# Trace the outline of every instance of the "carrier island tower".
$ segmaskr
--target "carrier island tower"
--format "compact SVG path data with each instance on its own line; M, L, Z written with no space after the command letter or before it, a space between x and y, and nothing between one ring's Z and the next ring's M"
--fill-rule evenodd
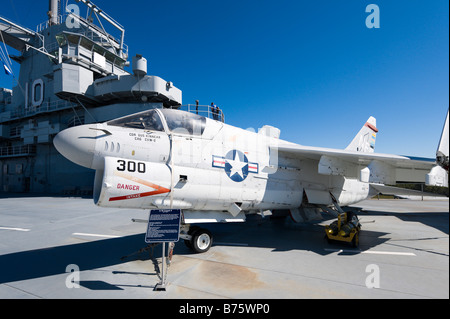
M47 13L48 19L32 30L0 16L0 42L2 57L0 65L14 79L12 88L0 88L0 193L36 193L76 195L92 195L94 171L75 164L64 158L54 147L52 142L55 135L62 130L77 125L100 122L153 108L178 108L182 102L182 92L170 82L156 76L147 75L147 60L139 54L131 58L132 74L124 69L130 65L127 46L124 42L125 29L117 22L89 0L79 0L69 5L65 0L62 8L60 0L49 0L48 9L43 5L43 16ZM17 63L21 66L18 75L12 72L11 63ZM109 145L112 154L120 149L120 145ZM107 32L105 27L115 31L114 36Z

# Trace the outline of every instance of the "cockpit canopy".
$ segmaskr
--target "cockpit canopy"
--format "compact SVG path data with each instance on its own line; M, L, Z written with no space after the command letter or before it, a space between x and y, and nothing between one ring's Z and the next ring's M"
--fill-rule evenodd
M177 133L193 135L197 136L201 136L205 130L206 122L206 118L192 113L170 109L161 109L160 112L164 115L167 125L169 129L172 133Z
M160 114L162 114L170 132L177 134L184 134L197 136L201 136L205 130L206 122L206 118L202 116L188 112L170 109L152 109L150 110L134 114L113 120L107 122L107 125L139 129L155 131L164 131L164 126Z
M139 129L159 131L164 131L164 127L162 123L161 119L155 109L150 110L142 112L123 117L118 119L112 120L107 122L108 125L123 127Z

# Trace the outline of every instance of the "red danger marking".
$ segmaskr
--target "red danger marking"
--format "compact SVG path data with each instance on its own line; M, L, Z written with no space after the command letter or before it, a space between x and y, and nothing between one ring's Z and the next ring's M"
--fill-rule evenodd
M136 182L155 189L154 191L126 195L113 197L109 198L109 201L116 201L132 199L140 198L150 196L168 193L172 190L169 189L142 179L125 174L121 172L116 171L113 173L117 176L122 177L131 181ZM133 190L138 191L141 186L130 184L125 184L117 183L117 189Z
M162 194L170 192L170 190L169 189L158 186L160 188L158 189L150 192L140 193L127 195L114 197L110 198L109 201L115 201L132 199L139 198L156 195Z
M118 183L117 185L117 189L134 190L139 191L140 186L137 185L125 184Z

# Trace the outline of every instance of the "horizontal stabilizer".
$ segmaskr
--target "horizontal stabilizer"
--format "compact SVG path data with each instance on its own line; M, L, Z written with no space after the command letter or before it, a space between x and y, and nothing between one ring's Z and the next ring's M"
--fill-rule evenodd
M447 114L444 126L436 155L437 163L446 170L448 171L449 169L449 112L447 112Z
M426 176L426 185L431 186L449 187L448 186L448 171L443 168L444 167L438 166L434 166L431 170Z

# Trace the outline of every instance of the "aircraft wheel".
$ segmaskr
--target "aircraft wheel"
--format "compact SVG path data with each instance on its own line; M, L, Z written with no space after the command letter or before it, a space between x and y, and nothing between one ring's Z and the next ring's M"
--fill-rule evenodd
M208 230L200 228L192 235L191 246L192 244L192 249L197 253L203 253L209 250L212 244L213 239L212 235Z

